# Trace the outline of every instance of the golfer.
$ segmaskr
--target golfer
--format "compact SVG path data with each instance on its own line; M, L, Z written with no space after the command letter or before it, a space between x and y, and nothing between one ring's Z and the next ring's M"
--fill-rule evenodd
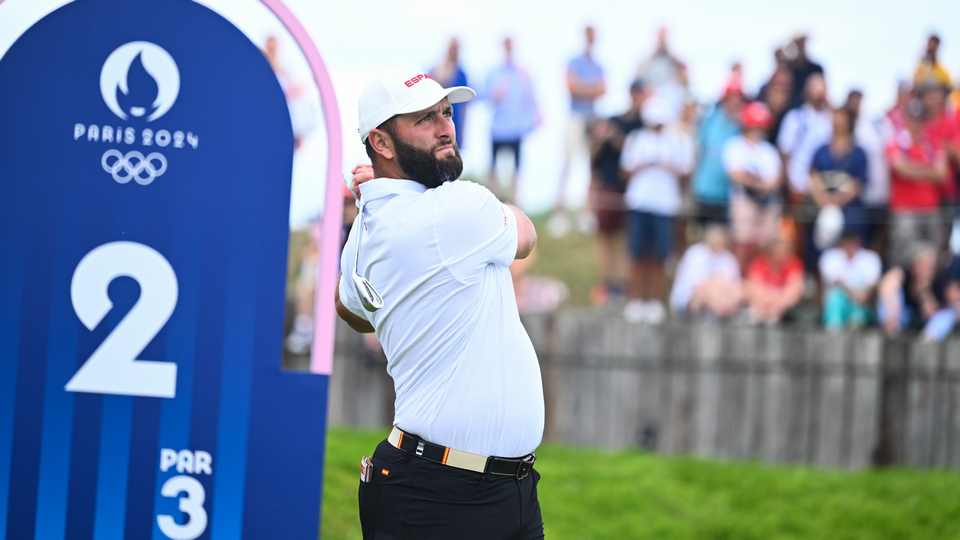
M353 227L343 253L336 308L339 316L358 332L375 332L384 348L396 393L394 427L388 439L380 443L370 459L363 459L359 496L361 525L365 539L530 539L543 537L533 452L541 441L544 423L544 400L538 361L532 344L520 321L508 265L529 255L536 242L536 232L528 217L516 208L501 203L483 186L458 179L463 165L456 142L451 104L472 100L476 92L466 87L443 88L420 70L403 67L382 72L365 87L359 99L359 132L373 165L354 168L354 185L359 188L362 225ZM357 290L360 279L365 277L382 298L382 308L369 312Z

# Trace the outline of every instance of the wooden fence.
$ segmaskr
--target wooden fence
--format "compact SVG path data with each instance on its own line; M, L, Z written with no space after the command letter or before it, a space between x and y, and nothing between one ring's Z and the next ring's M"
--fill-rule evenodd
M566 311L555 314L523 318L541 362L546 404L546 439L570 444L611 448L638 447L669 454L689 454L728 459L752 459L775 463L806 463L829 467L852 468L892 464L960 468L960 338L938 345L905 338L889 342L875 330L838 333L763 327L666 325L658 327L628 324L619 317L588 312ZM334 425L385 427L392 423L394 392L383 358L365 355L361 337L342 324L338 326L334 369L330 389L329 422Z

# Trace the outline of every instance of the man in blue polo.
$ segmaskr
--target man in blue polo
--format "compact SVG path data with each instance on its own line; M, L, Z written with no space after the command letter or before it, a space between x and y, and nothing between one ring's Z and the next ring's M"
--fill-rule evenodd
M544 424L543 392L537 356L519 318L509 268L514 259L527 257L537 240L531 221L519 209L500 203L484 186L457 180L463 168L455 138L451 103L468 101L476 95L469 87L444 88L415 68L397 68L380 73L360 94L360 135L373 166L356 170L361 203L362 225L352 229L341 262L345 276L356 272L372 284L384 301L378 311L366 310L352 280L341 277L336 303L338 315L359 332L375 332L382 343L396 391L394 428L389 438L379 444L371 459L364 458L359 497L364 538L435 538L530 539L543 537L533 452L540 443ZM360 231L358 264L354 260Z

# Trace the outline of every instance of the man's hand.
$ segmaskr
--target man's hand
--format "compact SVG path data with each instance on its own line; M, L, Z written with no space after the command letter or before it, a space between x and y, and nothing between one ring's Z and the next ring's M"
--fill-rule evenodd
M350 171L353 176L350 188L358 197L360 196L359 186L368 181L374 179L374 172L371 164L358 164Z

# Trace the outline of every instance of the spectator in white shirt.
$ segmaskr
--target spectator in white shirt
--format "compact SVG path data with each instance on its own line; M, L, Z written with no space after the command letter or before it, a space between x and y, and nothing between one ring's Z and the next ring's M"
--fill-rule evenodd
M690 246L679 261L670 300L671 309L676 314L686 314L695 319L706 319L725 318L735 315L742 302L741 272L736 259L727 248L728 239L726 231L721 225L708 226L703 241Z
M628 293L629 299L623 314L628 321L660 324L667 313L663 304L665 289L664 263L673 251L674 221L680 207L680 179L691 173L694 159L693 144L691 137L679 130L668 129L667 125L676 120L674 108L660 96L656 94L643 103L642 112L645 128L634 132L625 140L620 162L621 168L629 178L624 198L630 212L628 231L631 259Z
M827 329L838 330L848 325L858 327L866 326L870 321L870 305L882 272L882 263L878 254L862 247L862 240L856 229L848 228L843 232L838 246L824 251L819 260L819 268L823 285L825 290L823 314L823 324Z
M776 148L764 138L774 119L768 108L762 102L752 102L743 108L740 119L744 133L727 141L723 151L723 161L726 172L731 181L730 207L729 212L735 253L742 269L757 254L765 243L776 237L782 205L780 190L782 184L781 163Z
M806 201L809 193L809 178L810 168L815 151L820 147L828 143L832 134L832 112L827 99L827 90L825 80L821 74L814 74L809 76L804 88L804 104L788 112L782 123L777 143L782 154L791 194L794 203Z

